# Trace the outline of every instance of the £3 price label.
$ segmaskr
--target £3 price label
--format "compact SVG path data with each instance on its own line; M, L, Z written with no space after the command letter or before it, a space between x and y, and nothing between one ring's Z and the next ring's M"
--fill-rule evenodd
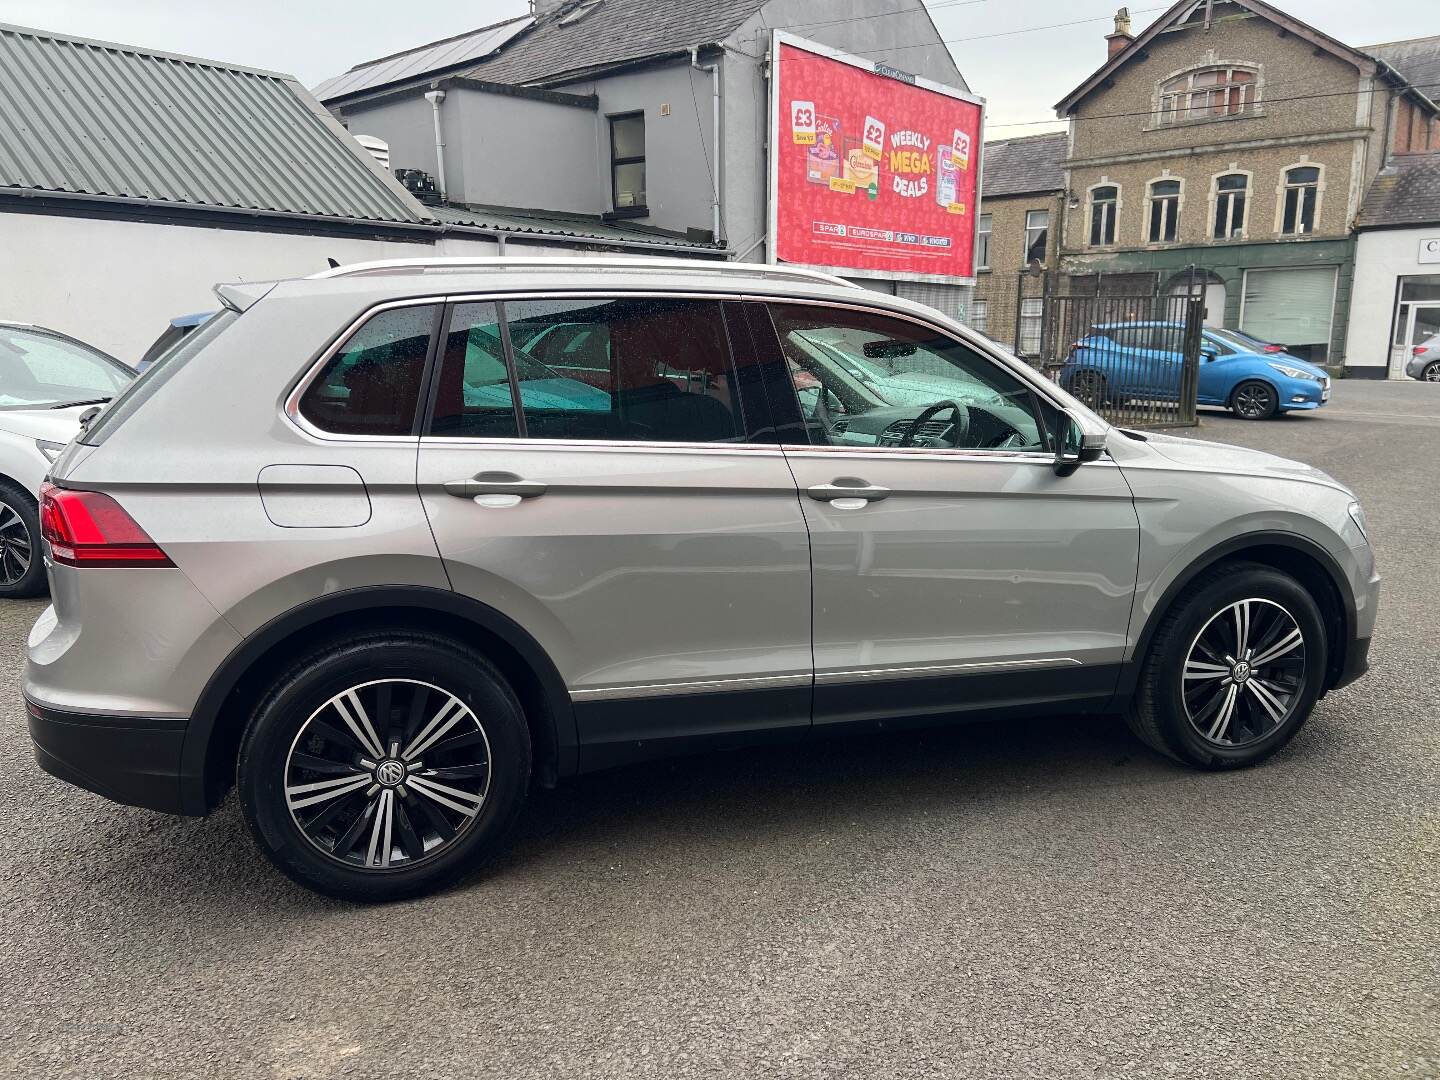
M792 136L794 144L811 145L817 142L815 105L812 101L793 100L791 104L791 116Z

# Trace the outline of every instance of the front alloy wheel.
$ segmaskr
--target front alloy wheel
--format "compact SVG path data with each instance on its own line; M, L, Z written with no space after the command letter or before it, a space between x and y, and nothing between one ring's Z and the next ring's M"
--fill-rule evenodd
M1205 741L1224 748L1241 748L1261 740L1288 721L1299 701L1304 683L1306 656L1304 635L1291 612L1272 600L1251 597L1231 604L1212 616L1192 642L1184 666L1184 709L1195 732Z
M1249 381L1241 384L1233 394L1231 407L1237 417L1247 420L1263 420L1271 416L1277 409L1278 401L1275 390L1267 384L1259 381Z
M0 598L24 598L40 594L47 587L44 562L36 548L39 532L38 511L35 498L10 482L0 482Z
M1440 360L1426 366L1422 371L1422 381L1440 382Z

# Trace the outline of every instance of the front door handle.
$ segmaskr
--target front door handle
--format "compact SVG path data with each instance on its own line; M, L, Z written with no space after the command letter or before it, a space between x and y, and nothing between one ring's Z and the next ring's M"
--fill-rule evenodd
M806 493L813 499L826 502L858 500L865 502L872 502L882 500L891 494L891 489L867 484L862 480L846 477L841 477L831 484L810 485Z
M482 472L472 478L445 482L443 486L447 494L461 498L472 498L483 495L513 495L523 499L537 497L546 493L547 485L541 482L524 480L510 472Z

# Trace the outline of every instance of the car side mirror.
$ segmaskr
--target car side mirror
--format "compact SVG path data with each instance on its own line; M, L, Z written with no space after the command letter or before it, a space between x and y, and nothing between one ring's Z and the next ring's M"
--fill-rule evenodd
M1097 460L1104 454L1104 436L1087 434L1076 416L1069 410L1062 410L1059 414L1059 419L1055 433L1055 453L1053 468L1056 475L1063 477L1072 474L1081 464Z
M1200 349L1201 356L1204 361L1212 361L1216 359L1218 355L1218 351L1212 347L1208 346L1202 345Z

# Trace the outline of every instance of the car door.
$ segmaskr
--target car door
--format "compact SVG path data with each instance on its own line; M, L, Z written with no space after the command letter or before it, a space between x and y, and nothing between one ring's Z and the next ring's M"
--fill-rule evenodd
M649 755L681 741L723 743L804 731L809 724L811 678L809 546L793 479L773 433L743 327L735 350L725 302L705 298L568 295L525 299L452 301L419 456L418 485L453 588L507 615L532 636L555 664L571 698L582 770ZM589 323L606 346L604 378L583 382L535 360L513 344L540 339L550 325Z
M863 307L777 301L767 305L773 344L788 362L768 370L801 372L824 387L804 413L791 378L770 392L811 535L816 725L924 717L1018 704L1100 705L1112 692L1125 648L1137 563L1138 525L1130 491L1118 466L1105 458L1060 477L1053 468L1052 436L1059 413L1002 363L922 320ZM882 383L863 383L803 341L818 336L843 340L866 358L881 359L910 389L928 383L933 395L928 404L892 404Z
M1225 404L1235 383L1235 364L1236 350L1217 337L1207 333L1203 335L1197 382L1197 401L1206 404Z

